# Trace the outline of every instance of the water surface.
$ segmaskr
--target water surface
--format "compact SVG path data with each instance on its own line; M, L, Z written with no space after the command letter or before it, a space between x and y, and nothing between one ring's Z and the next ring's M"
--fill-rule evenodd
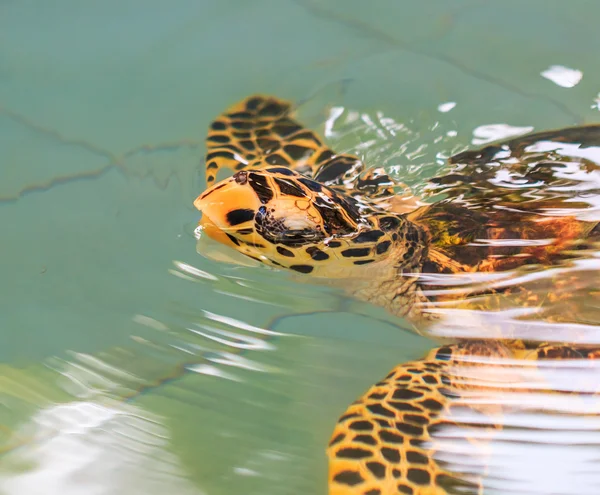
M325 446L336 419L351 401L398 363L420 357L434 342L406 331L406 323L344 297L340 291L299 284L284 272L220 262L197 247L193 232L199 217L191 202L203 188L203 142L209 122L229 105L256 91L304 102L302 120L325 134L334 149L358 153L371 165L383 165L420 193L426 179L441 171L450 154L503 136L598 121L597 20L600 8L595 2L534 1L380 2L375 6L356 1L207 2L109 1L92 4L73 1L0 1L0 214L2 258L0 292L0 387L0 494L158 493L225 494L327 493ZM544 416L535 414L535 396L522 412L500 442L486 488L492 493L597 493L597 403L583 400L580 407L567 403L572 422L555 420L566 407L564 397ZM586 301L578 333L587 342L598 343L593 259L577 266L581 298ZM597 372L554 372L553 390L565 383L585 391ZM524 473L517 460L541 455L547 456ZM487 314L477 313L470 328L477 333L488 324ZM514 321L514 313L503 313L495 325ZM455 325L436 330L456 337ZM574 325L558 329L572 336ZM461 448L456 438L446 450ZM521 331L539 332L532 323Z

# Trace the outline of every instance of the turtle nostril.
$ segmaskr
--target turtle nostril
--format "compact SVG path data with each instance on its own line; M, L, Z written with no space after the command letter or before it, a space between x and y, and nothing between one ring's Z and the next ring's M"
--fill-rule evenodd
M234 174L233 178L237 184L243 185L247 183L248 179L248 173L245 171L241 171Z

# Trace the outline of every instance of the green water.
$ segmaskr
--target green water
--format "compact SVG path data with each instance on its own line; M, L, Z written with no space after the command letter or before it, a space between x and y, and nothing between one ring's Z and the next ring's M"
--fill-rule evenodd
M598 3L593 1L314 1L147 1L0 0L0 343L2 395L0 399L0 494L156 493L207 494L320 494L326 492L325 446L336 419L349 403L397 363L420 356L433 343L401 330L403 321L385 323L383 312L345 300L338 292L296 283L284 272L217 262L198 253L193 232L199 217L191 202L203 189L203 142L209 122L229 105L253 92L268 93L298 101L307 99L306 122L321 128L331 105L372 118L382 114L405 126L388 144L365 151L368 164L392 167L417 190L424 179L441 169L444 156L484 139L480 126L499 124L539 130L598 120ZM334 134L331 145L356 151L368 138L383 141L377 131L365 124L358 132ZM570 88L559 85L540 74L555 65L580 71L584 77Z

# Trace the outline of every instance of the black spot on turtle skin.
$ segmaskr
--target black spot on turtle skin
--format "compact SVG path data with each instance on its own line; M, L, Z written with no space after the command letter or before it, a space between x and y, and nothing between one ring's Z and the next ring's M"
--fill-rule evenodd
M381 229L385 232L389 232L389 231L397 229L400 225L400 219L396 217L390 217L392 216L388 217L384 217L379 219L379 225Z
M232 226L235 226L240 224L251 220L254 218L255 214L254 210L250 209L242 208L243 209L238 209L230 211L226 215L227 222Z
M217 143L227 143L231 142L229 136L225 135L218 135L214 134L216 135L209 135L207 138L208 141L211 141Z
M318 261L323 261L329 259L329 255L324 252L321 250L313 246L311 246L306 249L307 254L309 254L313 260Z
M236 130L232 131L233 136L240 139L250 139L252 135L252 133L246 130Z
M392 411L386 408L381 404L377 403L378 404L371 404L367 405L367 409L373 414L386 417L391 418L395 417L395 413Z
M426 456L418 452L414 451L408 451L407 454L407 461L411 463L418 464L428 464L429 460Z
M214 121L211 125L211 129L216 130L224 130L227 128L227 124L223 123L225 122L218 121Z
M399 451L396 449L386 447L382 447L381 452L382 456L388 461L394 463L399 463L401 458Z
M409 414L404 415L404 420L410 422L415 423L419 425L426 425L429 421L430 420L426 417L421 415Z
M391 241L384 241L376 245L376 253L380 255L383 254L388 251L388 250L391 245Z
M347 470L339 472L335 475L333 479L335 482L349 486L354 486L359 484L363 482L364 480L360 474L361 473L354 471Z
M404 441L404 437L393 432L385 430L384 430L380 432L380 438L385 442L397 444L402 444Z
M257 141L258 146L266 152L272 152L278 150L280 147L280 143L277 141L272 139L266 138L258 138Z
M269 185L266 178L262 175L254 173L249 173L249 183L252 188L257 195L261 203L264 204L268 203L273 198L274 194Z
M373 424L367 421L361 420L363 421L357 421L350 423L349 427L351 430L358 431L372 431L374 427Z
M413 258L414 257L415 249L414 245L410 244L411 245L408 245L407 249L403 256L404 261L405 260L409 260Z
M425 383L432 385L438 384L438 381L436 377L432 375L426 375L422 377L422 378Z
M345 258L357 257L361 257L368 256L371 252L370 248L350 248L341 252L342 256L347 257Z
M268 172L274 173L278 173L287 176L296 176L297 174L292 170L288 168L280 167L271 167L265 170Z
M375 477L379 479L383 479L385 476L386 471L385 466L385 465L379 462L367 462L366 465L367 468Z
M379 418L375 418L374 421L379 425L384 428L388 428L392 426L391 425L389 421L384 419Z
M304 185L310 190L314 192L321 192L322 190L322 186L318 182L305 178L299 178L298 181Z
M240 140L239 143L243 148L249 151L254 151L256 147L254 142L251 140Z
M297 185L291 181L283 179L278 178L274 178L274 181L281 192L283 194L296 197L305 198L306 196L305 192Z
M300 273L307 274L311 273L314 269L315 268L309 265L291 265L289 268Z
M397 388L393 394L393 398L397 400L412 400L423 397L423 393L417 391L413 391L405 388Z
M314 152L312 148L291 144L283 146L283 149L292 159L297 161L303 159L310 157Z
M233 236L231 234L227 233L226 234L227 236L231 242L238 246L240 245L239 241Z
M425 470L416 468L409 468L407 474L407 479L412 482L419 485L427 485L431 482L431 477L429 473Z
M240 229L236 231L236 234L241 235L248 235L253 233L255 229L251 228L243 228L245 229Z
M346 459L363 459L372 457L373 453L369 450L356 447L347 447L341 449L336 453L336 457Z
M234 168L239 171L245 169L247 166L247 164L243 162L239 162Z
M358 260L353 262L354 265L364 265L369 264L374 262L376 260L371 259L367 259L365 260Z
M216 169L218 168L218 164L214 161L209 163L208 164L206 168L210 170L211 169Z
M372 230L368 231L362 232L353 239L354 243L358 243L377 242L379 238L385 234L379 230Z
M295 257L294 253L291 251L281 246L277 246L276 248L277 252L283 256L289 257L291 258Z
M357 435L353 438L353 442L356 442L372 446L377 445L377 440L376 442L375 438L370 435L367 435L363 434L361 435Z
M397 487L399 493L407 495L413 495L414 493L414 491L412 487L402 484L398 484Z
M378 489L372 489L364 493L364 495L381 495L381 491Z
M264 102L264 98L260 97L251 97L246 100L246 109L252 111L256 110L261 103Z
M343 244L339 241L337 241L333 240L335 241L330 241L327 245L332 248L337 248L341 246Z
M419 404L426 408L426 409L437 412L443 409L443 404L434 399L427 399L425 400L420 402Z
M232 127L237 130L248 130L253 128L254 127L254 123L250 122L240 121L232 121L231 124Z
M260 116L267 116L274 117L279 115L287 111L287 106L277 102L271 101L262 107L258 112Z
M421 427L404 423L396 423L396 429L401 432L414 437L419 437L423 435L423 428Z
M265 160L268 164L273 165L289 165L289 164L288 160L284 157L277 153L273 153L265 158Z
M272 126L272 130L273 132L283 138L284 138L298 131L302 130L302 127L290 120L283 119Z
M231 119L250 119L254 116L252 114L246 111L241 111L237 112L234 112L227 115Z

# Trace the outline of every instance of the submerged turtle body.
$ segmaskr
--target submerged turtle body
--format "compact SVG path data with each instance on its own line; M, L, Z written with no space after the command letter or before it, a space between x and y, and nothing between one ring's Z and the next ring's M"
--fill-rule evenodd
M422 276L502 271L528 264L553 265L565 259L565 247L598 236L596 224L578 220L572 197L574 180L567 174L557 178L556 165L568 166L570 160L591 169L598 167L581 152L570 157L560 152L560 144L579 143L580 149L600 145L600 126L588 126L530 135L454 156L449 160L454 169L432 181L432 188L446 194L444 200L427 206L397 194L403 187L380 169L367 169L358 157L334 153L317 135L293 120L291 104L272 97L252 96L233 106L211 124L207 140L206 177L208 188L193 204L204 213L201 222L206 234L248 256L269 265L289 269L344 288L355 297L378 305L421 326L436 317L430 306L451 296L423 289ZM329 493L366 495L447 493L470 488L478 490L478 482L463 480L440 465L430 444L432 432L444 424L447 413L466 386L453 379L452 366L465 363L464 357L533 359L596 358L597 349L525 342L504 337L493 340L465 340L435 349L422 360L401 364L351 406L337 423L328 450L330 466ZM499 187L503 171L519 177L521 188ZM218 170L232 168L233 176L215 184ZM529 183L549 185L529 195L522 193ZM513 244L492 242L500 239L526 241ZM561 210L560 215L543 216L549 210Z

